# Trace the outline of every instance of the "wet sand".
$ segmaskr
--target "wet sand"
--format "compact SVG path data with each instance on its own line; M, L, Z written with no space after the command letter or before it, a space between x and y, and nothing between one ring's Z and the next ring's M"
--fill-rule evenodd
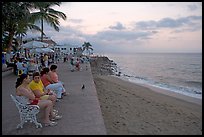
M95 83L100 105L108 135L117 135L121 134L132 135L132 134L137 135L202 135L202 104L194 101L184 101L190 99L183 96L179 98L174 95L166 95L161 93L162 91L155 92L156 89L153 90L147 87L139 85L126 81L120 79L114 76L110 76L109 71L104 72L100 65L95 65L96 63L91 63L93 77ZM103 64L106 62L100 63L98 59L97 64Z

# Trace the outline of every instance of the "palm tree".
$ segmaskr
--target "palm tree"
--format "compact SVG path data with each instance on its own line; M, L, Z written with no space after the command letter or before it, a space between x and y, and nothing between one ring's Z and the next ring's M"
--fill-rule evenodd
M13 40L15 36L15 35L19 34L19 31L21 31L21 33L27 33L25 32L29 29L37 29L35 30L41 31L41 29L32 22L31 23L30 16L31 15L29 9L30 8L32 7L32 4L28 2L2 2L2 38L6 33L8 40L5 40L3 44L7 46L5 47L9 50L7 51L10 52L12 45Z
M19 20L23 20L21 19L29 13L24 9L22 7L24 6L22 6L23 4L19 2L2 2L2 8L3 6L2 13L2 32L4 35L7 31L8 33L8 40L6 44L8 44L8 51L10 51L11 50L13 38L15 34L15 32L17 28Z
M93 50L92 45L88 42L84 42L83 46L82 44L82 49L83 51L86 50L90 56L90 50L94 51Z
M42 29L41 37L41 41L43 41L43 30L44 32L43 24L43 20L44 20L52 27L57 31L59 31L59 18L63 18L61 19L66 20L67 17L66 16L63 12L57 11L49 7L57 5L60 6L61 2L33 2L34 4L35 9L39 9L41 11L37 12L33 12L32 15L32 19L33 21L37 21L40 20L41 22L41 31Z
M34 22L29 22L32 15L31 13L31 16L27 17L23 20L19 21L18 27L16 31L15 36L19 37L21 42L20 42L22 45L22 37L28 34L25 33L30 29L31 30L35 30L40 32L44 34L45 35L43 32L38 26L34 25Z

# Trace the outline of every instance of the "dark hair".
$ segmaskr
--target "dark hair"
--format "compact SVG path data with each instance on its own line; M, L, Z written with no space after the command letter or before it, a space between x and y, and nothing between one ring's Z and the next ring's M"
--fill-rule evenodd
M33 80L35 76L40 76L40 73L38 72L34 72L33 75Z
M21 85L24 79L27 78L28 75L27 74L23 74L18 77L20 78L17 78L16 84L15 88L16 86L16 88Z
M45 68L43 68L43 69L40 74L41 74L42 77L43 75L48 73L50 69L47 67Z
M55 69L57 69L57 65L51 65L50 69L51 71Z

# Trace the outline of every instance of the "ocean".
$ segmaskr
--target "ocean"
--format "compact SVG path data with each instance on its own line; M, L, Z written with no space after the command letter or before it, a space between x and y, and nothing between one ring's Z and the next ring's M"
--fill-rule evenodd
M135 54L105 54L109 59L114 61L117 65L116 73L121 72L120 78L127 80L134 83L147 84L147 85L156 87L168 90L170 92L174 92L182 94L196 98L202 99L202 53L139 53Z

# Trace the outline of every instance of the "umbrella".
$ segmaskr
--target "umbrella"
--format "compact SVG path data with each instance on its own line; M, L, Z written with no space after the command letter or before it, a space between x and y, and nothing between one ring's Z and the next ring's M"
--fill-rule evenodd
M24 44L20 45L24 48L31 49L35 48L39 48L48 47L48 44L43 42L37 41L32 41L28 42Z
M34 48L36 49L31 49L30 52L33 53L46 53L53 52L55 51L49 48Z
M49 48L41 48L43 51L47 53L48 52L53 52L55 51Z

